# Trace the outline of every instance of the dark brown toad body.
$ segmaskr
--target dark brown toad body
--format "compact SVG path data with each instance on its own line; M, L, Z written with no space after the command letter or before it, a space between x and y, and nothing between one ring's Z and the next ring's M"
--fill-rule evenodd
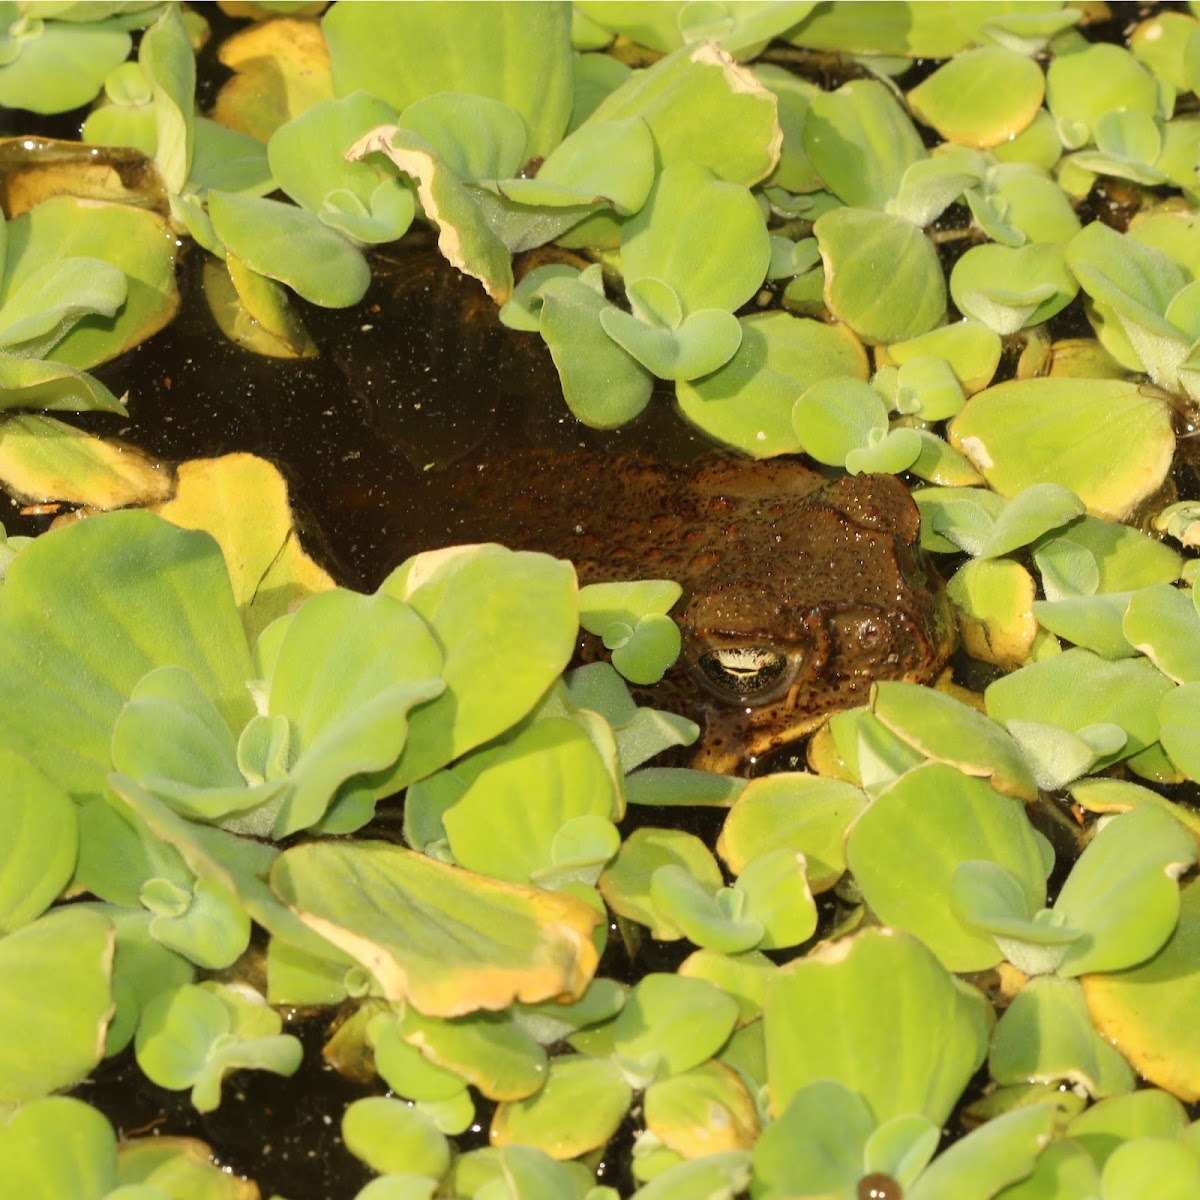
M683 597L673 612L684 636L680 665L646 699L690 716L704 726L691 766L734 772L819 726L830 713L863 704L874 679L928 682L944 664L953 646L953 624L943 586L918 549L918 513L904 484L892 476L841 477L833 482L793 460L754 461L718 455L693 466L663 465L590 454L534 454L519 458L511 470L494 464L469 470L469 505L456 485L443 492L450 541L500 541L516 548L543 550L574 562L583 583L644 578L675 579L684 587Z

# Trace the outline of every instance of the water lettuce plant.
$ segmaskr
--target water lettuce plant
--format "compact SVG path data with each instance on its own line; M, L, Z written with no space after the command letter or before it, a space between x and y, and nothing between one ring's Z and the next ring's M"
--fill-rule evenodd
M200 1142L118 1136L85 1087L109 1059L212 1114L251 1073L292 1076L307 1053L282 1014L303 1009L322 1025L325 1058L365 1093L327 1120L372 1178L360 1198L425 1197L978 1197L1050 1200L1196 1194L1200 1141L1183 1105L1200 1100L1197 838L1189 790L1200 778L1200 643L1194 483L1179 447L1200 399L1196 153L1200 27L1191 11L1143 13L1128 34L1062 4L373 4L246 3L218 51L233 77L211 88L197 83L206 14L169 3L51 4L0 4L0 105L27 114L34 171L7 176L0 233L0 481L21 502L82 509L46 534L0 538L0 1192L43 1197L252 1198L257 1186L216 1168ZM180 261L203 258L191 296L245 352L283 360L321 353L312 308L359 310L390 245L423 228L515 338L545 343L574 422L615 430L657 404L740 456L806 455L828 472L908 474L924 553L943 559L962 642L952 682L874 682L775 772L734 780L655 762L699 733L653 699L682 649L671 579L589 583L552 554L490 544L418 552L364 593L341 586L305 554L281 474L251 453L167 465L48 414L95 411L141 420L142 386L116 397L103 370L174 319ZM78 146L38 141L37 116L87 105ZM95 192L95 171L133 162L150 182Z

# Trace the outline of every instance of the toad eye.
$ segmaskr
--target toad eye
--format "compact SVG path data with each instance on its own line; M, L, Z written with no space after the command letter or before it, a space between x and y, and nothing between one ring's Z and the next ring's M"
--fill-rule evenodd
M718 697L727 701L754 703L771 699L789 683L794 670L787 655L769 647L748 646L712 649L701 655L696 663L699 679Z

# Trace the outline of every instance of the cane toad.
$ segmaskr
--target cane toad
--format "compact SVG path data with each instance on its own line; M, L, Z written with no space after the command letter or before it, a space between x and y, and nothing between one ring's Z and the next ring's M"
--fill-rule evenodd
M918 513L903 482L886 475L842 477L832 481L793 460L753 461L720 454L693 466L653 464L636 459L534 452L508 467L492 465L470 469L470 514L463 515L462 487L439 491L451 541L494 540L518 548L543 550L573 561L583 582L645 578L676 579L685 591L672 613L683 630L681 663L646 698L647 702L677 710L700 722L704 729L690 765L731 772L814 729L831 713L864 703L874 679L929 681L944 664L953 646L953 623L943 586L918 549Z

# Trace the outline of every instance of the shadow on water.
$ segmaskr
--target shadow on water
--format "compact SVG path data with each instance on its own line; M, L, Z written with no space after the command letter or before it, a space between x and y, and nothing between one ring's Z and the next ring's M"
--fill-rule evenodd
M604 433L580 425L567 410L549 351L536 335L507 330L478 283L449 268L429 239L417 238L375 261L375 280L364 302L349 311L304 307L303 317L321 352L318 358L297 361L265 358L234 345L219 334L203 300L196 258L185 263L180 280L184 295L181 313L167 329L95 373L118 395L127 392L130 422L120 427L98 414L75 420L95 432L119 436L151 454L175 461L247 450L275 462L287 478L307 545L348 586L372 588L406 556L416 551L493 536L490 514L472 510L469 473L483 465L521 482L524 451L595 451L601 457L637 450L655 457L688 458L711 448L677 418L667 392L655 395L643 416L620 431ZM541 483L546 505L571 495L572 479L566 476ZM447 486L457 493L454 505L444 503Z

